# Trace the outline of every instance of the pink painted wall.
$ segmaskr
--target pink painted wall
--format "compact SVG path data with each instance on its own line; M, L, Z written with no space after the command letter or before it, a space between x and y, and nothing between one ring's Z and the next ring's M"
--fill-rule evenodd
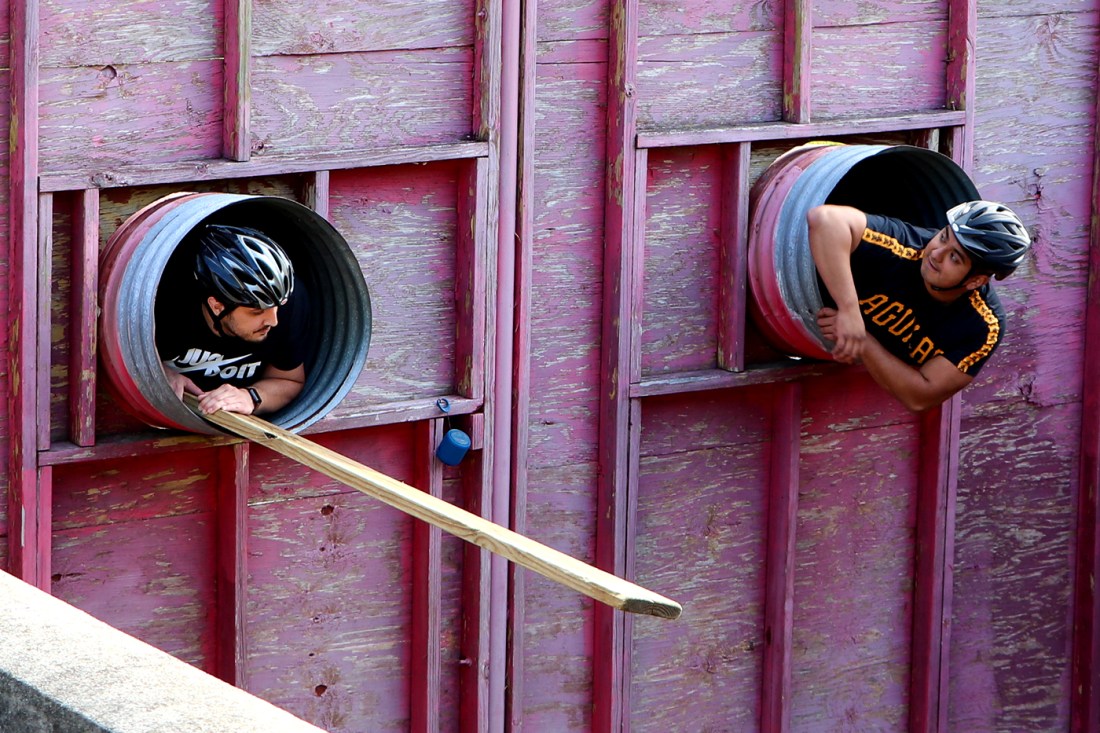
M0 14L0 117L10 122L13 79L28 78L39 95L38 119L14 120L15 154L34 148L39 166L22 182L1 150L0 175L14 195L0 198L1 272L11 273L19 222L40 235L41 259L0 280L0 318L10 324L27 296L37 319L0 343L0 388L10 404L27 388L39 397L37 426L0 413L1 477L10 500L0 505L0 562L17 574L45 568L48 589L78 607L332 731L944 731L1068 731L1073 713L1071 670L1083 393L1095 370L1084 365L1090 218L1096 214L1093 176L1100 7L1080 0L977 2L958 0L714 4L570 0L365 3L343 0L97 2L45 0L21 4L38 19L38 67L27 66L6 10ZM529 572L504 585L492 580L487 555L260 447L234 451L226 439L176 438L130 419L98 381L92 444L79 446L70 426L70 358L84 335L73 302L95 285L73 276L82 191L95 191L100 246L133 211L177 190L283 195L320 208L349 241L371 290L374 324L368 363L347 397L308 437L408 483L495 518L589 563L615 549L636 581L684 604L681 620L612 616L623 642L617 647L595 602ZM937 528L920 524L922 487L928 480L928 432L858 370L781 365L748 326L745 374L720 370L726 213L774 157L804 138L972 147L971 175L984 196L1012 204L1035 234L1034 256L998 289L1013 322L1003 348L961 399L958 438L943 449L955 517ZM786 682L767 675L780 643L765 593L779 566L771 514L783 489L796 496ZM806 132L784 126L786 7L812 10ZM948 537L942 647L920 650L915 629L928 613L917 572L927 536ZM251 17L248 119L226 107L226 21L237 9ZM975 9L974 78L966 112L950 119L950 28ZM431 453L443 423L434 401L444 395L458 406L454 421L480 438L463 465L444 469ZM610 312L607 288L619 245L628 250L629 312ZM601 389L611 332L627 343L614 396ZM222 161L226 122L247 134L248 161ZM608 188L635 227L626 243L608 223ZM750 143L747 181L731 186L726 156ZM793 426L776 412L781 383L800 384ZM628 111L624 151L607 123L617 110ZM609 434L622 443L618 466L601 466ZM243 515L233 520L234 475L242 476ZM615 178L625 159L640 166L633 184ZM29 363L9 356L27 342L41 355ZM795 465L795 484L782 486L781 457ZM930 684L914 670L943 656ZM516 309L496 307L497 292L513 292ZM619 512L623 521L609 535L600 518ZM33 212L15 194L42 190ZM518 94L501 82L519 68ZM787 722L766 729L772 709Z

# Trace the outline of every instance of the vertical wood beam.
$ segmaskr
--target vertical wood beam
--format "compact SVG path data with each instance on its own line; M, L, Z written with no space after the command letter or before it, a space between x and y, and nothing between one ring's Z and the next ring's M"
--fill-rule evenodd
M1100 609L1096 593L1097 574L1100 563L1100 532L1097 525L1100 520L1100 382L1095 377L1100 359L1100 102L1094 112L1093 161L1087 292L1085 315L1083 401L1080 455L1080 482L1078 498L1072 644L1070 713L1072 733L1098 733L1100 729Z
M785 733L790 730L790 705L791 697L795 560L798 499L801 419L801 385L796 382L774 387L770 467L768 486L768 523L765 570L765 606L761 730L776 733Z
M490 563L489 552L471 543L463 543L462 598L463 616L459 681L459 728L464 733L486 733L499 727L490 728L489 677L492 660L490 656L490 630L492 604ZM464 504L466 510L485 518L491 510L491 483L483 477L489 469L486 457L487 450L469 453L462 463ZM485 441L486 450L492 445Z
M631 324L630 311L633 296L632 273L635 240L633 204L636 181L636 89L638 38L638 0L611 0L608 67L605 205L599 440L599 476L597 485L596 566L621 577L626 568L625 540L628 509L629 423L629 375L632 364ZM624 718L626 628L623 616L598 603L594 611L593 730L599 733L617 733L622 729Z
M951 600L952 596L955 512L960 427L961 395L957 394L939 408L922 415L920 419L920 470L918 481L911 662L909 728L914 733L930 733L946 729Z
M247 161L250 157L251 56L252 0L224 0L224 99L223 120L223 154L226 159L237 161Z
M973 162L973 141L975 72L974 58L975 40L975 31L977 23L977 0L948 0L947 29L947 48L946 95L948 109L965 111L965 124L951 129L951 155L963 169L969 171Z
M810 93L813 25L812 16L812 0L785 0L784 6L783 97L783 113L785 121L796 123L809 123L811 119Z
M302 192L303 203L324 219L328 220L330 216L330 172L325 170L314 172L306 176L305 182Z
M216 449L217 473L214 484L214 498L216 537L216 568L215 583L217 598L214 674L225 682L238 686L246 686L247 637L247 523L250 449L248 442L242 442Z
M49 576L43 569L49 546L49 526L41 524L43 507L37 468L37 310L36 271L38 248L37 228L39 4L37 0L23 0L10 5L10 40L11 96L9 133L10 167L9 212L8 324L9 368L7 381L9 420L9 462L8 515L9 567L12 574L41 588L48 588Z
M633 168L634 180L631 190L633 200L629 208L632 220L631 229L633 242L630 247L629 270L624 285L629 291L629 309L623 316L627 323L629 352L628 384L636 383L642 379L642 330L644 314L645 240L647 209L648 149L638 149L633 152L635 159ZM628 544L625 550L629 555L632 549Z
M442 576L442 529L413 518L412 547L412 592L411 607L412 625L410 679L411 733L437 733L440 729L440 701L442 610L441 592ZM418 424L416 449L418 473L415 485L437 499L442 496L443 474L442 463L435 459L435 450L442 439L444 431L443 420L426 420Z
M457 242L455 288L456 316L456 390L460 395L482 400L485 391L486 333L486 303L488 295L486 277L486 249L487 192L489 181L489 164L486 158L477 158L464 163L459 182Z
M748 316L746 310L748 258L749 184L751 143L741 142L725 147L722 152L722 180L719 269L718 328L718 364L720 368L738 372L744 370L745 333Z
M514 342L512 369L512 417L509 474L511 488L509 528L526 536L528 446L531 394L531 311L534 259L534 173L535 145L537 45L537 2L528 0L521 3L522 12L517 49L519 64L516 155L517 160L514 282L512 328ZM523 707L525 677L524 648L525 606L525 571L513 563L508 563L508 598L505 715L506 730L515 733L523 731L524 712Z
M98 188L77 192L74 207L71 260L72 264L69 378L69 432L71 441L78 446L91 446L95 444L95 427L98 270L99 252L99 221L100 201Z
M48 450L50 446L52 416L51 401L52 325L52 296L54 195L49 193L38 194L38 204L36 272L37 313L34 321L37 325L36 340L36 352L37 418L36 450Z

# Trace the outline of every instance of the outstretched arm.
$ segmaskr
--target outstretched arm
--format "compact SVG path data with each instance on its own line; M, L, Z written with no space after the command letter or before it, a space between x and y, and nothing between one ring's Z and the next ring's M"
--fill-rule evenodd
M837 306L835 318L833 357L844 363L854 363L859 360L866 333L851 270L851 254L859 244L867 225L866 215L856 208L836 205L820 205L808 211L809 244L817 271Z
M301 366L289 371L280 370L268 365L264 371L261 379L250 386L261 395L262 401L255 414L265 414L275 412L288 404L301 392L305 379L305 367ZM199 407L204 414L211 414L219 410L253 415L254 409L252 398L246 389L224 384L204 394L199 398Z

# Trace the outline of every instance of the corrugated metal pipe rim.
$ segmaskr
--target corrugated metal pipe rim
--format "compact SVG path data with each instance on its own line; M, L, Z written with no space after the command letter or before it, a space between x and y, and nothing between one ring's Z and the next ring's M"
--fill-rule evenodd
M749 254L748 258L751 314L763 336L779 351L795 356L831 360L831 347L816 325L816 313L823 304L809 247L806 216L811 208L825 203L855 206L866 212L898 217L920 226L939 228L946 224L946 211L956 204L980 198L978 191L964 171L950 158L929 149L904 145L850 145L816 141L793 149L778 157L755 183L750 196Z
M294 201L280 197L211 193L180 193L165 197L136 212L112 235L101 258L99 355L112 392L125 409L152 426L219 435L222 431L194 414L178 400L166 381L155 343L155 302L160 281L178 245L196 227L210 222L246 226L262 230L282 245L294 263L297 280L310 296L311 330L306 366L307 378L301 394L285 408L265 418L286 430L298 431L320 419L341 401L357 380L365 362L371 334L371 306L368 290L359 264L344 238L320 215Z

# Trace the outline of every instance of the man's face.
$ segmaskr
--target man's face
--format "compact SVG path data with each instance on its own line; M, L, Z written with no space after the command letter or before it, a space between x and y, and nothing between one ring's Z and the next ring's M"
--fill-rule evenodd
M242 306L234 309L222 319L221 326L226 335L237 337L247 342L257 343L265 340L273 327L278 324L277 311L279 307L274 307L263 309Z
M926 284L947 290L962 286L970 273L972 265L971 258L956 238L952 230L944 227L926 245L921 263L921 272Z

